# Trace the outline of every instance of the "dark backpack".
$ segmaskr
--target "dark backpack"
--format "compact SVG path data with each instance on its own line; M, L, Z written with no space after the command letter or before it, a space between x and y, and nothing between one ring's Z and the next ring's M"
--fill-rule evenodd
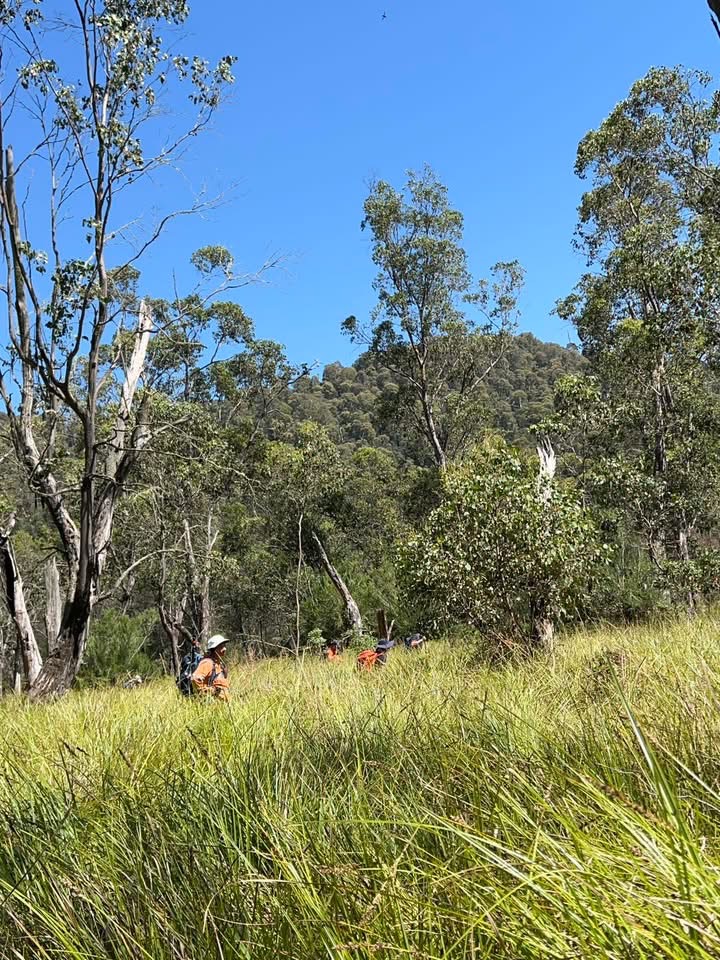
M198 650L194 649L187 654L183 658L181 662L179 675L176 682L177 687L180 693L184 696L191 696L193 692L192 676L203 658Z

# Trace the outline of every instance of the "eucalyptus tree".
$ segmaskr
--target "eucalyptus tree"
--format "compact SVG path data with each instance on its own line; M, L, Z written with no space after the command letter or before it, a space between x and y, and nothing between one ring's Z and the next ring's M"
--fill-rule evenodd
M440 469L475 438L483 410L479 387L501 357L516 323L517 297L524 275L518 262L498 263L493 269L493 281L474 283L463 247L463 215L450 206L447 189L427 166L421 173L410 173L405 190L400 192L383 180L374 184L364 206L363 228L372 233L372 257L378 271L374 284L379 300L367 325L350 315L342 326L353 341L367 345L370 356L397 376L402 387L398 402L428 446L434 462ZM467 314L468 309L475 310L479 320Z
M155 605L168 643L172 668L178 671L183 645L207 640L212 625L224 615L218 598L229 593L241 578L237 558L223 548L228 528L240 512L253 510L263 493L266 441L279 403L306 369L289 363L281 346L271 341L255 339L252 321L234 302L214 301L206 307L189 309L186 304L155 304L156 312L168 317L168 322L158 334L147 362L146 381L152 388L152 407L157 428L151 456L142 459L121 508L122 532L113 549L113 573L117 576L110 594L121 595L131 577L135 579L143 602ZM233 603L233 617L242 622L242 598L236 588ZM209 351L206 344L209 335L216 345ZM223 357L216 356L216 347L222 347Z
M4 347L0 376L0 394L9 422L15 454L27 484L53 522L62 558L63 607L57 636L43 663L31 622L22 616L22 582L9 565L7 591L16 627L30 656L31 696L62 694L73 682L82 659L90 614L97 600L111 542L116 505L141 452L153 441L151 393L144 388L144 371L158 324L151 304L127 289L128 277L175 217L199 211L204 201L191 201L184 210L167 209L152 223L142 210L150 189L156 203L158 177L179 162L184 147L206 127L220 103L224 88L232 81L233 56L225 56L216 64L177 52L166 41L188 18L185 0L77 0L70 5L6 0L0 6L4 95L0 115L0 247L4 265ZM72 430L77 444L77 468L64 474L55 443L60 429ZM212 271L220 270L219 287L237 285L230 256L215 253ZM176 122L157 108L165 96L178 96L184 87L189 99L175 101Z
M567 483L555 482L552 450L546 445L541 446L540 468L533 457L496 439L488 439L460 464L452 465L441 477L441 500L415 532L406 538L400 549L399 573L410 600L426 620L441 628L449 624L466 623L482 631L495 646L494 652L515 648L538 649L551 646L556 622L570 618L588 601L588 585L605 556L592 518L579 501L577 494Z
M269 502L266 513L270 521L277 529L277 537L288 544L288 554L294 553L295 653L299 651L301 640L301 593L302 575L309 545L313 542L336 589L343 596L346 614L350 626L359 631L362 625L358 608L344 582L332 565L325 549L317 534L319 521L323 517L325 502L342 488L347 471L336 446L322 427L312 422L298 424L293 442L275 441L268 447L266 465L267 476L266 493Z
M558 305L560 316L574 323L591 370L586 389L569 380L563 387L563 430L582 422L596 433L597 452L603 460L600 485L614 502L625 504L661 578L676 574L687 584L696 540L717 522L719 470L717 364L719 302L718 278L717 192L720 172L715 160L720 122L720 98L708 95L709 76L679 69L653 69L579 146L575 172L591 183L580 204L577 242L590 267L573 294ZM688 585L688 604L694 606L694 590Z

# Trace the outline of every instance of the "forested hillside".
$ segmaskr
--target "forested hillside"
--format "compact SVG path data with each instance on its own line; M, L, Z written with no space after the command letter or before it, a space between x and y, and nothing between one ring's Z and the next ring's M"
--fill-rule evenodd
M427 465L428 455L420 443L412 442L398 397L400 387L396 376L374 363L372 357L362 355L353 366L345 367L339 363L329 364L321 374L301 378L288 396L284 415L295 421L313 421L325 427L336 442L383 448L393 453L400 459ZM535 441L530 429L552 415L555 384L560 377L580 372L584 361L577 348L541 342L529 332L510 338L486 382L478 390L481 406L477 423L478 437L488 431L497 432L510 442L533 446Z
M363 355L354 366L328 365L320 376L287 368L268 375L267 358L280 348L263 344L260 357L245 355L242 361L265 364L265 382L254 382L252 402L229 418L230 395L185 400L177 409L192 417L198 433L156 448L156 457L141 465L122 505L111 566L115 577L141 560L100 605L84 674L108 679L131 672L153 673L163 662L170 669L203 614L199 597L184 598L191 549L201 568L213 561L213 589L208 597L215 622L221 617L225 630L242 637L249 648L270 652L294 648L293 631L298 625L294 592L297 585L297 517L304 511L307 528L300 585L301 637L315 627L330 635L343 635L342 607L322 571L312 534L320 529L365 609L388 603L406 627L416 624L411 610L402 618L389 546L402 527L408 527L437 496L431 463L422 444L413 440L399 405L397 378ZM534 441L529 429L553 412L553 386L559 377L583 369L579 351L542 343L528 333L510 338L482 391L482 416L475 425L475 440L497 434L531 448ZM25 582L32 615L37 619L46 583L43 558L53 539L40 505L27 497L20 472L6 470L2 504L7 516L13 507L22 518L13 536L19 561L36 573ZM60 449L69 466L83 454L71 430ZM215 366L212 376L218 380L229 377L237 360ZM11 684L16 659L5 656L4 684ZM216 538L211 557L207 551L206 525ZM9 622L4 631L6 649L14 650Z

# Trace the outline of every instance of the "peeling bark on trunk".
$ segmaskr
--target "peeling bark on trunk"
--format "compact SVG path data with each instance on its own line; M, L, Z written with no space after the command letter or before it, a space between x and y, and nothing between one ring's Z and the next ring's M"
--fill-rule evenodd
M11 388L0 370L0 394L5 408L17 462L25 472L28 489L41 501L59 535L66 568L64 578L64 602L58 628L55 609L49 614L48 641L52 647L44 663L40 660L11 546L6 537L3 552L7 594L30 686L30 696L35 699L63 694L72 684L82 661L89 622L109 548L115 504L131 469L149 438L145 402L136 403L136 395L143 372L153 325L152 311L144 300L139 305L137 324L125 351L115 362L114 375L121 394L117 414L108 434L98 431L98 412L103 384L102 357L109 320L108 274L105 263L105 226L110 209L112 175L100 150L96 178L90 183L95 206L94 287L79 309L74 345L72 334L62 361L57 357L55 332L46 335L46 310L27 265L27 246L17 200L13 151L2 142L4 125L0 114L0 222L3 242L0 248L7 270L5 288L8 310L8 329L17 364L19 389ZM55 418L61 408L73 413L83 448L83 464L77 517L72 515L67 497L52 471ZM49 434L39 445L35 434L39 384L52 413ZM84 340L87 344L87 381L81 395L74 386L75 363ZM50 303L55 305L59 287L53 286ZM102 143L101 131L95 130L97 144Z
M217 532L213 532L212 513L208 513L207 521L205 571L200 575L193 545L191 532L188 520L184 520L184 533L186 544L186 554L188 570L188 582L190 602L198 638L203 646L209 638L211 613L210 596L210 583L209 560L218 536Z
M18 697L22 692L22 667L21 646L20 641L17 637L15 647L13 673L13 694Z
M46 603L45 624L48 654L52 654L56 650L61 623L62 610L59 573L55 558L51 557L46 563L45 570Z
M7 609L14 622L22 663L23 670L27 683L31 686L41 672L43 663L26 603L23 582L18 569L10 536L15 520L14 514L6 530L0 533L0 560L4 580Z
M323 544L317 534L313 531L312 536L319 551L321 560L326 573L343 600L344 606L344 619L347 627L357 636L362 634L362 619L359 608L344 580L329 559Z
M71 604L63 621L55 650L46 658L40 671L30 688L30 697L33 702L62 696L70 690L79 672L86 644L91 609L84 602L79 605Z
M191 639L179 620L184 616L184 610L181 612L174 608L169 609L161 605L159 610L162 627L168 639L170 648L171 667L175 678L179 676L182 657L181 649L184 643Z
M678 533L678 552L680 560L689 567L690 561L690 556L687 525L683 516L683 524ZM686 598L688 613L691 617L697 613L698 598L691 582L688 586Z
M181 650L183 643L192 644L193 638L184 624L188 602L188 595L186 590L179 603L172 602L167 596L167 556L164 550L161 556L161 576L158 589L157 604L161 625L169 642L172 669L175 677L179 677L182 655Z
M532 632L532 638L533 644L541 649L551 651L554 643L555 631L553 620L547 614L543 604L534 602L531 606Z
M167 607L161 604L158 608L162 627L169 641L171 665L174 676L179 677L183 646L191 646L193 639L189 632L182 623L185 613L184 605Z
M79 534L69 518L64 503L60 502L61 512L72 526L72 550L68 553L68 541L59 527L68 563L67 596L54 649L48 655L30 689L31 700L40 700L63 695L73 684L82 663L91 614L99 593L99 585L106 561L117 499L130 470L149 439L140 407L137 424L128 438L127 433L135 395L144 366L152 325L152 313L143 301L140 306L132 353L125 374L120 405L107 455L102 479L95 476L95 471L100 471L94 439L94 408L90 419L93 423L93 430L86 426L86 472L81 485Z
M668 468L666 440L666 413L672 409L672 397L665 381L665 367L664 358L660 357L652 373L652 388L655 398L654 451L654 460L653 469L655 478L665 478ZM667 550L666 546L667 532L661 527L651 530L648 542L648 547L651 560L659 570L663 570L667 557Z

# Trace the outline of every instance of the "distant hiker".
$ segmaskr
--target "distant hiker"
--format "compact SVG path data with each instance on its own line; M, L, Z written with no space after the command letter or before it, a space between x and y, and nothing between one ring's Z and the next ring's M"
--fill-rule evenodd
M222 659L226 651L227 639L220 635L213 635L208 642L207 651L192 675L192 683L195 690L202 693L213 696L220 700L227 701L229 697L228 671Z
M405 638L404 643L405 647L410 650L416 650L422 647L426 640L425 636L418 633L415 633Z
M334 661L340 658L340 653L337 641L333 639L328 641L325 647L324 652L325 659L328 661Z
M379 642L375 649L375 652L378 658L378 665L384 666L387 660L387 655L390 649L391 649L395 646L395 642L388 639L384 639Z
M194 689L192 677L202 660L202 656L200 648L200 644L198 640L193 640L190 652L184 656L181 662L178 677L176 681L176 685L180 693L184 696L191 696Z
M394 645L394 641L388 640L381 640L374 649L368 649L361 652L358 657L356 663L356 668L360 671L372 671L374 668L384 666L387 659L387 653Z

